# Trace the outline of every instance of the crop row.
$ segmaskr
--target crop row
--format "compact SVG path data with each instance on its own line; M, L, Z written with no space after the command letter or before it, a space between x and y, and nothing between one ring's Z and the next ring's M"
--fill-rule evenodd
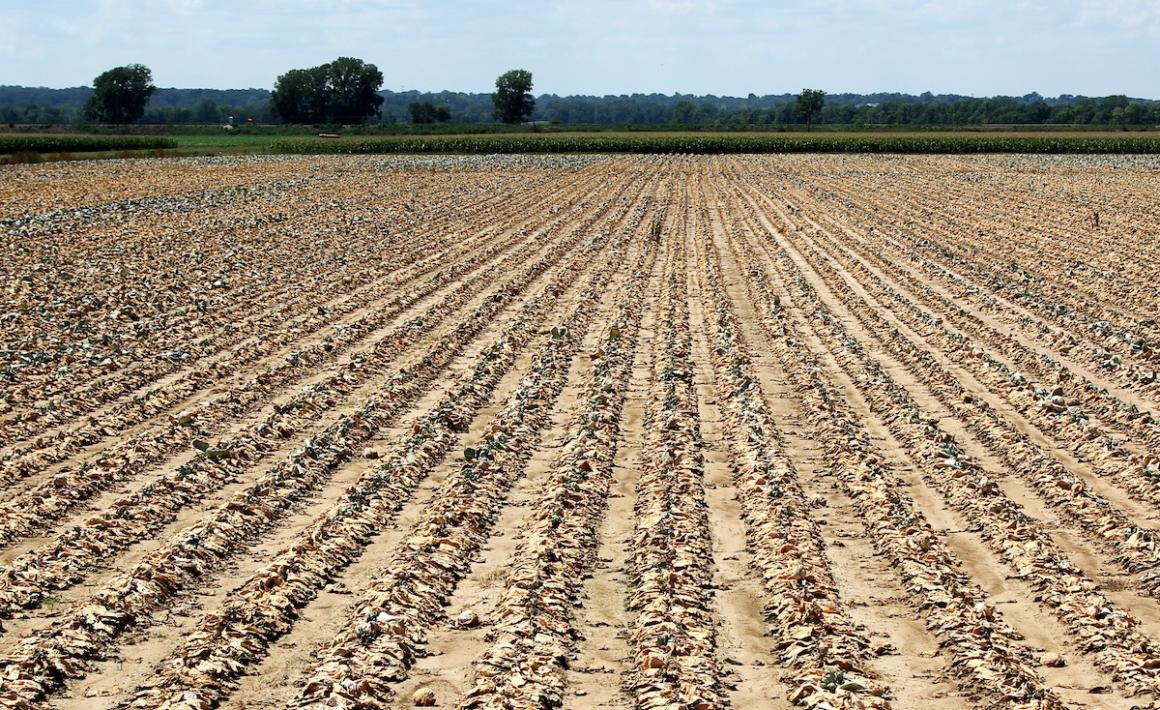
M355 320L334 327L315 342L298 348L249 379L234 391L188 407L118 445L117 449L134 448L139 454L147 452L141 463L153 461L190 439L211 436L229 417L226 412L243 410L247 404L257 402L310 369L335 358L418 302L458 279L467 276L515 244L486 247L478 254L454 254L416 265L421 279L402 278L373 284L332 307L320 307L304 317L282 324L267 338L250 339L218 357L195 360L195 365L161 385L152 386L143 393L131 393L135 386L153 380L159 373L139 370L90 389L81 396L50 406L53 420L66 416L74 418L107 402L116 402L104 411L96 411L79 424L36 433L30 425L42 422L43 417L15 422L11 429L21 425L22 435L35 437L29 442L9 448L0 462L0 481L9 484L65 460L91 446L183 404L187 399L238 372L239 367L272 355L343 317L365 309ZM105 451L103 458L116 457L115 451ZM185 437L173 436L183 430Z
M898 329L885 327L876 304L861 301L841 279L827 255L814 261L814 266L866 329L874 334L897 357L924 374L926 383L942 404L964 422L1008 469L1029 480L1042 497L1067 520L1074 521L1100 546L1113 552L1116 564L1130 572L1155 569L1160 563L1155 540L1160 533L1132 523L1128 517L1018 428L1000 412L966 391L959 381ZM1152 504L1160 501L1156 483L1150 478L1157 464L1142 457L1133 461L1111 436L1093 436L1086 426L1083 411L1075 400L1067 407L1062 386L1051 390L1021 385L1018 377L993 360L977 374L994 391L1006 397L1023 417L1083 458L1097 461L1092 470L1117 482ZM1142 583L1154 595L1157 584L1152 573ZM964 363L967 368L981 363L981 358L970 358Z
M830 473L854 501L870 540L898 571L912 607L922 616L949 661L947 672L971 695L982 695L1011 707L1046 709L1064 706L1033 667L1034 659L998 610L988 602L987 594L962 571L960 562L936 534L865 427L864 421L850 406L843 392L832 384L825 366L801 339L800 329L790 322L780 295L774 292L769 274L749 245L741 242L741 234L728 234L734 258L750 277L746 282L750 297L762 317L760 324L776 359L795 382L812 436L823 447Z
M438 183L414 185L411 194L428 204L423 211L392 219L392 236L371 221L400 211L363 206L339 212L334 198L347 194L350 180L332 180L315 185L302 181L259 195L240 193L218 205L197 209L195 225L173 215L180 202L171 197L143 215L133 213L113 226L82 219L66 231L20 238L8 268L20 306L3 319L5 366L2 375L11 385L0 404L23 430L57 424L200 359L241 343L253 342L255 332L273 332L292 313L310 314L336 297L382 280L385 274L425 254L420 248L447 223L446 192ZM389 259L382 248L389 238ZM322 238L335 229L337 236Z
M7 134L0 136L0 154L11 153L43 153L159 149L176 149L177 143L172 138L156 136L69 135L65 134L47 135L27 135Z
M718 400L723 403L724 431L731 444L731 466L746 529L747 547L765 590L763 616L770 625L777 655L788 672L781 679L788 688L790 701L799 706L856 710L889 708L888 689L879 683L871 666L874 653L871 641L853 622L843 604L829 565L820 526L813 518L812 502L803 490L775 420L766 405L740 325L723 286L717 252L701 248L697 270L703 275L710 303L708 324Z
M85 423L66 431L45 432L32 443L10 448L0 461L0 481L6 483L22 478L149 417L160 413L236 371L238 366L278 352L279 346L287 345L346 314L357 314L357 319L334 327L334 333L292 352L226 394L173 415L169 421L145 430L118 446L122 451L131 448L138 453L139 465L147 464L193 438L208 438L227 421L308 370L333 359L408 308L456 280L472 274L520 244L517 239L492 240L481 245L472 240L430 258L414 261L387 280L375 282L339 302L293 319L268 337L247 339L242 345L210 362L200 361L194 368L104 412L90 416ZM130 379L119 373L112 386L94 386L96 400L110 400ZM536 232L537 236L545 234L567 217L562 213ZM428 237L417 249L430 251L433 242ZM490 263L490 271L506 269L503 263ZM116 454L105 451L103 458L113 458Z
M1094 656L1095 663L1125 685L1132 693L1157 694L1154 666L1159 663L1149 641L1138 631L1139 622L1099 592L1096 584L1069 561L1065 552L1055 543L1051 535L1002 490L960 444L919 406L845 329L841 322L802 278L792 276L798 272L782 252L780 262L787 279L796 284L807 314L817 325L814 331L847 373L859 386L859 390L894 436L906 446L928 484L982 528L983 537L1019 576L1025 577L1044 595L1046 604L1082 642L1081 648ZM1041 488L1045 500L1071 504L1073 494L1056 485Z
M349 137L337 140L329 139L295 138L275 141L271 148L275 153L296 154L412 154L435 153L484 154L531 153L631 153L662 154L784 153L1096 153L1160 154L1160 138L1138 136L1106 137L993 136L981 135L957 136L762 136L746 135L712 136L681 135L677 136L531 135L523 134L504 136Z
M489 619L494 629L490 648L474 665L474 684L459 706L464 710L485 708L528 709L562 706L570 657L575 653L576 628L575 615L583 582L596 559L597 527L607 507L624 403L640 328L641 307L649 276L643 269L634 273L630 288L636 290L630 303L622 303L599 347L591 355L590 375L579 398L583 404L574 417L570 434L548 474L530 520L522 532L522 540L507 569L505 591Z
M391 214L405 221L418 196L423 204L428 187L443 191L444 195L482 190L482 194L499 196L542 187L570 172L583 169L604 159L576 154L566 156L536 155L509 155L482 159L476 156L365 157L318 162L290 156L244 156L185 158L162 162L141 160L60 162L5 168L6 180L0 184L0 227L11 228L23 237L59 233L77 225L118 224L127 217L160 214L181 217L230 202L258 206L250 215L282 211L294 204L276 205L263 209L263 197L280 192L304 198L303 187L350 183L349 178L374 171L376 180L361 180L360 191L384 200L349 199L356 194L348 190L343 202L362 209L373 203L373 214ZM471 203L485 208L490 200L478 200Z
M1004 322L1070 358L1082 359L1097 372L1118 376L1125 387L1138 391L1154 406L1160 401L1160 382L1156 381L1160 360L1155 344L1155 319L1140 319L1122 310L1127 301L1106 307L1059 282L1058 276L1048 278L1038 274L1053 274L1059 270L1032 263L1025 265L978 248L977 227L962 225L934 232L914 230L912 220L921 213L910 212L904 203L887 210L875 210L872 236L902 259L917 263L928 279L951 289L957 299L1003 318ZM1136 296L1136 311L1148 311L1148 302ZM895 238L883 238L881 232L887 229ZM891 212L902 212L902 218L892 217Z
M1012 388L1033 396L1046 412L1058 414L1057 421L1069 419L1083 430L1082 438L1117 449L1126 447L1137 452L1160 445L1160 429L1154 419L1108 390L1093 383L1083 373L1070 370L1049 355L1036 352L1007 332L1001 331L972 314L959 303L936 291L927 283L864 242L875 242L877 236L872 233L861 239L842 239L841 225L835 224L832 229L816 229L809 237L832 257L841 260L858 275L864 286L881 294L880 303L914 329L925 334L937 332L949 357L982 378L993 382L987 371L1007 379L1007 387L995 383L994 392ZM914 298L891 286L881 274L887 274L912 294ZM1104 428L1121 431L1130 438L1116 441ZM937 311L926 311L919 307L920 302ZM1062 394L1051 394L1061 386L1066 391Z
M566 384L569 367L594 316L597 290L588 292L568 324L552 329L552 339L531 363L530 370L485 430L485 434L464 451L464 463L438 488L422 516L396 548L388 565L376 576L335 638L319 653L294 706L310 708L343 707L371 709L389 707L394 696L389 684L404 679L413 660L422 650L427 629L446 618L443 608L461 578L468 572L472 558L486 540L511 487L521 475L550 419L553 406ZM648 270L655 250L647 243L632 262L630 274ZM623 307L639 310L644 290L630 287L620 299Z
M1036 283L1046 280L1076 294L1081 300L1121 313L1139 310L1143 298L1160 295L1155 283L1159 274L1154 260L1147 260L1148 236L1136 230L1121 230L1093 223L1093 214L1102 214L1104 219L1132 218L1122 205L1089 203L1090 212L1078 207L1066 192L1051 194L1050 185L1029 185L1004 174L988 175L977 181L969 177L931 183L918 178L914 171L898 172L896 180L861 194L845 181L819 180L811 191L832 201L849 201L851 213L865 216L867 207L890 208L890 214L915 220L924 219L923 231L939 236L950 235L985 252L999 248L1011 275ZM1090 190L1103 176L1065 176L1063 183L1069 187ZM986 215L988 228L979 230L980 215ZM1072 207L1060 209L1059 199Z
M476 308L466 319L436 342L429 353L401 370L351 414L345 414L318 434L306 440L303 446L197 523L175 536L172 543L151 555L47 629L20 641L0 662L0 669L21 688L16 703L37 699L58 687L66 678L84 675L86 662L103 656L123 632L139 623L178 591L203 577L214 566L235 554L288 511L294 503L316 488L354 454L356 448L435 382L439 372L490 324L493 316L518 295L520 289L569 249L559 242L548 257L526 267L508 286ZM585 249L572 254L574 263L588 263Z
M704 484L704 464L692 363L684 228L682 224L666 239L669 255L660 287L658 330L644 422L644 454L636 491L627 606L633 616L628 629L632 650L631 665L624 683L639 710L679 707L724 707L727 703L724 669L718 657L712 549Z
M763 198L786 221L794 215L799 223L786 225L812 234L821 232L823 223L830 224L832 234L845 236L849 248L859 251L888 271L905 271L908 264L920 271L914 287L952 302L957 311L973 310L970 318L1002 319L1005 338L1014 343L1021 338L1040 347L1049 346L1054 356L1042 355L1043 362L1058 370L1069 360L1081 360L1100 376L1117 378L1123 386L1155 404L1158 390L1156 356L1149 341L1154 338L1156 320L1140 319L1119 311L1128 301L1124 299L1111 308L1100 308L1096 301L1055 283L1059 278L1032 275L1031 270L1054 274L1065 266L1018 264L1008 258L998 259L993 251L979 248L977 234L988 230L977 224L961 224L952 229L937 229L930 224L936 211L908 209L906 201L865 205L860 193L826 191L799 177L804 193L826 201L820 205L799 202L795 204ZM1148 301L1139 287L1130 303L1147 312ZM1127 415L1153 421L1156 417L1134 410ZM761 190L770 188L761 181L747 180ZM850 227L851 222L859 226L856 239Z
M435 327L474 296L491 276L485 273L464 282L421 313L389 331L363 352L355 354L346 365L275 409L263 419L234 436L213 446L216 456L203 455L143 490L129 506L130 511L140 508L150 528L162 524L177 510L164 504L172 496L176 506L187 504L193 494L199 496L219 487L278 449L282 442L350 392L381 371L416 340L417 336ZM18 497L5 502L0 519L0 540L8 542L36 531L94 493L142 472L146 458L140 455L134 445L113 458L99 459L97 464L56 474L52 479ZM92 534L108 535L109 527L99 524L75 529L57 543L62 550L86 548L91 555L97 551L81 542ZM567 252L581 237L575 233L559 244L522 276L527 280ZM505 284L485 305L494 312L516 293L521 282L518 277ZM29 572L19 576L44 579L43 564L46 560L58 560L58 555L50 552L27 564ZM118 521L113 527L135 538L145 533L143 528L130 525L125 510L118 510ZM534 252L538 245L531 243L507 259L513 267ZM179 441L187 437L178 427L174 435ZM445 361L451 353L439 353L439 361ZM36 596L26 600L35 604Z
M92 517L58 537L52 544L19 557L0 575L0 613L39 604L45 590L64 589L76 583L80 570L92 566L171 521L179 511L238 477L242 472L277 451L284 441L315 421L376 374L381 374L415 340L415 333L433 327L473 295L485 279L482 275L477 284L471 279L426 312L392 330L363 355L277 409L251 430L215 445L203 444L204 454L142 488L139 492L116 502L110 512ZM66 487L50 485L48 491L59 491L54 498L15 499L9 507L23 515L3 528L12 537L44 526L52 516L64 512L63 501L79 502L85 496L120 479L111 475L102 479L91 474ZM428 364L433 368L447 364L454 353L454 340L444 335L429 357ZM472 314L477 317L490 316L508 301L509 297L485 301L485 311ZM530 278L555 260L547 256L526 272ZM523 284L515 278L500 293L515 293ZM555 255L565 253L571 245L567 241L557 247ZM307 438L308 446L318 446L318 442ZM122 478L130 470L115 471Z
M966 391L957 379L936 363L901 331L884 325L881 307L859 297L834 266L843 260L828 251L817 251L810 242L786 235L806 261L812 264L840 300L847 304L863 326L901 358L925 369L926 380L944 405L966 422L1009 468L1031 478L1044 494L1060 489L1070 490L1066 503L1056 498L1056 503L1081 520L1103 544L1117 544L1134 535L1133 550L1116 549L1132 571L1155 566L1156 558L1149 531L1130 526L1123 515L1092 491L1000 413ZM979 356L966 359L963 366L977 370L977 375L995 391L1007 397L1023 416L1062 444L1089 457L1101 460L1117 459L1116 477L1132 478L1128 469L1133 469L1137 484L1145 484L1149 466L1145 459L1124 467L1128 457L1113 437L1093 435L1093 431L1080 425L1086 417L1074 398L1069 406L1063 388L1029 390L1022 375L1005 370L995 359L987 360L989 367L979 370L973 367L986 355L981 350ZM890 312L898 302L905 302L896 292L891 299L884 299ZM938 325L940 321L929 316L912 325ZM1081 440L1079 445L1066 438L1067 433ZM958 350L951 341L951 352Z
M17 558L0 578L4 612L10 613L14 607L38 605L46 590L66 588L78 582L80 570L94 565L172 520L178 511L239 476L242 472L278 450L285 440L338 403L343 395L351 392L380 372L413 342L417 334L433 327L468 300L491 275L485 273L463 283L426 312L395 328L364 354L285 404L249 430L216 445L204 444L205 454L143 488L140 492L114 503L111 512L91 518L58 537L55 543ZM470 315L438 340L417 371L434 373L449 363L467 334L480 332L484 325L536 277L567 255L568 269L578 268L583 256L602 244L601 240L587 240L586 246L574 252L586 230L579 228L551 247L544 256L520 270ZM31 500L11 507L22 512L23 527L13 529L13 535L45 523L44 500ZM67 488L52 487L55 502L109 485L114 478L103 480L91 475ZM541 247L530 241L509 259L514 268ZM307 440L307 446L319 446L317 437Z
M420 482L434 469L450 450L473 417L489 399L505 373L512 368L519 353L540 331L521 320L488 350L477 367L449 389L448 394L412 426L410 434L383 463L362 476L337 502L299 535L298 541L237 589L224 613L205 616L192 636L172 653L157 677L146 681L127 708L161 707L192 692L201 701L216 706L240 674L264 656L275 639L290 630L298 617L298 610L312 600L322 586L359 556L376 532L389 525ZM579 296L579 304L564 321L563 328L583 328L614 274L612 267L618 246L607 252ZM553 294L559 295L570 277L564 274L556 278ZM551 340L544 348L559 348L558 340ZM590 265L578 262L573 273Z

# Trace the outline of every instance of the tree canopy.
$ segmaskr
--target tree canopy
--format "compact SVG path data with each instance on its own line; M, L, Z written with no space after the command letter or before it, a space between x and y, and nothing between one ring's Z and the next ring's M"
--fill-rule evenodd
M271 105L275 113L286 123L336 123L351 124L364 122L367 118L380 115L380 107L385 99L377 93L383 82L383 73L373 64L367 64L357 58L341 57L332 62L307 69L293 69L277 78L271 97Z
M151 69L141 64L131 64L110 69L97 76L93 81L93 93L85 103L83 113L88 119L105 123L125 124L137 121L144 113L147 102L156 89L152 81Z
M413 102L408 105L408 111L411 117L411 122L415 124L432 124L437 122L443 123L451 120L451 113L449 107L445 105L441 105L437 106L431 102Z
M825 99L826 91L815 89L803 89L801 93L795 97L794 112L807 126L812 125L815 119L821 114Z
M960 127L990 124L1097 126L1129 129L1160 126L1160 101L1123 96L1091 97L1068 95L1047 97L1032 93L1021 96L970 97L950 94L825 94L823 108L811 125ZM536 96L535 118L548 122L574 125L583 124L656 126L666 124L728 128L786 127L801 124L803 118L794 112L796 93L740 96L639 94L598 96L562 96L547 94ZM150 97L140 122L155 124L225 123L231 115L240 122L249 117L262 124L281 120L273 110L270 91L263 89L183 89L159 87ZM56 124L82 121L84 104L95 92L90 86L55 89L0 85L0 121L5 123ZM379 91L384 98L379 116L368 119L370 123L400 124L412 122L409 105L416 102L448 107L456 124L483 124L495 121L493 93L398 91Z
M507 72L498 77L496 81L496 91L491 95L495 107L494 116L505 123L512 124L521 122L530 117L535 108L535 100L531 92L533 84L531 72L521 69L515 69Z

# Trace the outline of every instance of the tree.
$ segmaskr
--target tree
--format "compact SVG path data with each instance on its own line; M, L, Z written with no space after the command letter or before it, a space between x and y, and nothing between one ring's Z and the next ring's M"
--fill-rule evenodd
M801 93L796 96L794 106L794 114L806 123L807 127L811 126L821 112L824 102L826 93L822 90L812 89L803 89Z
M380 107L385 99L376 92L381 88L384 78L382 72L373 64L367 64L358 58L340 57L328 65L327 77L328 99L328 118L331 122L347 124L364 122L368 117L380 115Z
M516 69L502 74L496 81L496 91L491 95L495 107L494 116L505 123L511 124L518 123L530 117L535 107L535 100L531 93L533 84L531 71Z
M361 123L371 116L378 116L384 99L377 92L383 82L383 76L376 66L354 58L341 57L333 62L306 69L294 69L278 77L271 95L271 108L286 123Z
M285 123L320 123L326 121L326 71L324 66L307 69L294 69L277 78L271 97L271 106L274 111Z
M672 122L680 124L689 124L693 123L696 109L694 105L688 101L683 100L674 105Z
M152 81L151 69L141 64L130 64L105 71L93 80L94 91L83 108L86 117L92 120L105 123L126 124L138 120L144 113L147 102L156 89Z
M411 102L407 107L410 114L412 123L417 124L431 124L437 122L443 123L449 121L451 117L450 108L444 105L437 106L428 101L426 102Z
M193 109L194 122L204 124L217 123L221 121L221 113L217 104L213 101L209 99L202 99Z

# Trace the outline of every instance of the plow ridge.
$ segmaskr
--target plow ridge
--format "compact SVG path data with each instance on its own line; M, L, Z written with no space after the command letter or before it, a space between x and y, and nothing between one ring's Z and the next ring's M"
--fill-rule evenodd
M1143 156L507 155L442 157L363 156L252 158L7 166L23 194L0 189L0 229L10 245L0 330L0 708L175 710L263 707L367 709L428 706L481 710L623 706L644 709L745 707L843 709L1153 707L1160 704L1160 267L1154 236L1141 231L1160 199L1159 160Z

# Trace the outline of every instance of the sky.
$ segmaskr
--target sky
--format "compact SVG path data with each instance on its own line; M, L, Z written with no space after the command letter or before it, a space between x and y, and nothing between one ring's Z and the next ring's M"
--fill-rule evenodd
M158 87L267 88L287 69L317 65L340 56L354 56L377 65L385 75L384 89L489 92L497 75L514 67L533 71L536 93L577 94L675 93L742 96L796 92L807 86L835 93L889 91L995 95L1122 94L1160 99L1160 0L599 0L563 1L416 0L3 0L0 4L0 84L58 87L87 85L104 69L136 61L150 67Z

